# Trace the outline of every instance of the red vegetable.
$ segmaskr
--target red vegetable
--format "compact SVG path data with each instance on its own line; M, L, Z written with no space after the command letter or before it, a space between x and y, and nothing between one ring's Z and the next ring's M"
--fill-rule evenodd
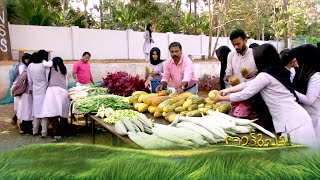
M199 92L200 91L206 91L208 92L212 90L220 90L220 85L219 78L214 76L204 75L203 77L198 79Z
M120 71L118 72L112 73L108 73L106 77L104 79L103 77L103 82L101 86L107 88L109 91L109 93L122 96L129 96L135 91L144 91L150 93L149 86L145 86L145 84L146 80L142 79L137 75L138 76L133 76L124 71Z

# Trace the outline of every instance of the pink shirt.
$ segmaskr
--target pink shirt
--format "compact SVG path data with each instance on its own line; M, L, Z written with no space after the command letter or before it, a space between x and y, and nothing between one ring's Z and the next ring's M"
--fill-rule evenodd
M89 63L86 63L81 60L80 60L74 64L73 67L73 73L75 73L77 77L80 84L87 84L91 82L90 78L91 76L90 66Z
M163 74L162 80L161 81L169 82L169 80L171 80L174 88L181 88L181 83L184 82L188 82L188 87L186 88L193 86L197 81L197 80L194 73L194 66L192 61L187 57L183 55L182 55L180 60L178 64L176 65L171 57L167 59L164 63Z

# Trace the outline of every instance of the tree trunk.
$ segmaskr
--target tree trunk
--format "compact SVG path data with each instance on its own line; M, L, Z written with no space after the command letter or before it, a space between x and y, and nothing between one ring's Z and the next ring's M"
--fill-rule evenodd
M195 18L194 25L194 34L196 34L196 32L197 24L196 26L197 20L197 0L194 0L194 18L195 16L194 20ZM191 14L190 15L191 17Z
M109 0L109 8L108 6L109 12L109 19L112 20L113 19L112 10L112 4L111 6L112 0Z
M192 9L192 0L189 0L189 13L191 17Z
M261 35L262 39L260 40L264 41L265 39L265 27L263 23L262 28L262 34Z
M101 29L104 29L105 25L103 21L104 21L103 10L103 0L99 0L100 6L99 5L100 17L100 25Z
M194 10L195 20L197 16L197 0L194 0Z
M88 18L88 13L87 9L88 5L88 1L87 0L83 0L85 13L85 20L84 25L85 23L85 28L88 28L89 27Z
M208 59L211 58L211 53L212 41L213 25L213 14L214 6L213 6L211 11L211 0L208 0L209 12L209 38L208 53ZM212 0L212 4L214 4L214 0Z
M284 33L284 38L285 48L288 48L288 27L286 27ZM287 11L288 1L290 0L283 0L283 11L284 13ZM287 15L285 15L285 21L288 22L287 19Z
M62 2L62 6L63 12L66 12L68 10L69 6L69 0L63 0Z
M221 20L223 24L226 20L227 9L225 5L226 5L226 0L224 0L220 5L219 9L221 10L222 8L222 11L221 15L218 19L218 27L221 23ZM218 43L220 34L221 32L221 28L223 28L227 25L223 25L223 26L218 28L217 31L216 35L216 39L213 49L211 56L212 57L214 57L216 48Z
M256 23L260 24L259 23L259 22L257 22L258 21L259 21L259 4L258 5L259 1L256 1L256 18ZM260 40L260 33L259 24L258 26L257 24L256 31L256 39L259 40Z
M223 27L224 37L228 37L228 35L226 27L225 26Z
M220 31L221 33L220 28L217 29L216 41L214 45L212 53L212 57L214 57L216 48L219 40L220 33Z
M0 0L0 61L3 60L12 60L11 49L10 38L9 34L8 21L7 11L6 4L5 0Z

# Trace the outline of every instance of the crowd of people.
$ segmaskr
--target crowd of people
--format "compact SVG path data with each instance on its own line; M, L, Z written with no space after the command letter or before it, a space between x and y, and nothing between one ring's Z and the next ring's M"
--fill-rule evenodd
M267 44L260 45L256 44L247 45L247 36L243 30L237 29L231 33L230 38L235 50L231 50L226 46L219 47L216 51L218 59L221 61L220 82L221 91L211 100L216 103L230 101L232 106L231 116L253 119L258 117L260 125L273 132L286 137L289 132L293 142L310 145L320 144L320 50L315 45L307 44L291 49L285 49L279 54L274 46ZM61 58L56 57L49 61L48 51L42 50L32 54L24 54L19 66L19 74L27 72L28 88L21 96L15 98L14 103L17 117L21 122L21 133L35 135L41 134L44 139L48 134L48 125L51 121L55 140L60 140L67 122L69 104L67 86L67 70ZM161 59L161 52L159 48L154 47L146 53L145 49L150 49L149 44L153 43L150 26L148 26L145 35L147 45L145 46L144 51L148 57L150 71L146 73L145 78L151 77L151 90L155 92L166 89L170 83L177 93L185 92L198 93L198 85L193 62L190 58L183 53L181 43L173 42L169 45L170 57L166 60ZM88 61L91 57L90 52L85 52L80 60L73 65L72 75L76 82L77 86L94 83ZM230 81L235 75L241 84L235 85ZM40 123L42 130L39 134ZM246 74L242 73L245 68Z
M255 43L247 46L247 36L243 30L237 29L231 33L230 39L236 51L232 51L226 46L221 46L216 51L218 59L221 61L220 82L221 89L216 97L212 99L215 103L230 101L233 109L229 114L236 117L253 119L258 118L261 125L267 129L279 135L287 136L289 132L293 142L317 147L320 143L320 49L315 46L310 44L302 45L293 49L285 49L279 54L274 46L270 44L259 45ZM197 95L198 89L197 79L195 77L193 61L183 54L181 45L177 42L172 42L169 47L171 57L164 61L160 60L160 52L159 48L153 48L150 52L150 66L152 70L147 75L152 77L151 81L158 81L150 85L156 85L156 92L167 88L169 80L178 93L187 91ZM239 80L240 84L234 86L231 82L232 76L236 76ZM247 73L244 75L242 71L245 67Z
M63 59L59 57L55 57L51 60L49 60L49 53L44 50L40 50L31 55L27 53L23 54L21 61L17 66L19 77L26 73L26 77L27 87L24 93L14 97L14 109L16 113L14 118L19 120L20 133L34 136L41 135L42 139L48 137L48 127L50 122L52 124L53 136L53 141L57 141L61 140L62 136L66 131L68 120L69 106L67 68L64 64ZM90 66L88 62L91 56L90 52L84 52L81 60L77 61L74 65L72 74L76 82L77 86L93 83L93 79L91 73ZM14 82L12 86L16 86Z

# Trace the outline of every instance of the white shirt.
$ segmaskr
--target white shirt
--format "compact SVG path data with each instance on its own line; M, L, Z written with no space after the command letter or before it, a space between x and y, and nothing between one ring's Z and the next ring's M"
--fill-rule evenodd
M302 94L297 91L296 92L297 95L299 99L299 102L301 102L303 107L304 107L309 114L313 120L313 122L317 122L320 117L320 73L318 72L311 76L309 81L308 84L306 95Z
M247 48L247 49L244 55L243 56L235 51L230 52L228 56L227 61L226 76L231 75L235 75L239 78L240 82L249 81L246 79L241 75L241 68L246 68L249 72L257 72L257 68L255 62L253 54L253 50L251 48ZM250 78L252 79L248 79L251 80L254 78Z
M269 109L273 121L274 127L277 133L281 132L290 131L295 129L303 125L304 123L311 122L311 119L307 112L297 103L294 95L281 83L276 79L267 73L261 72L254 79L249 82L241 83L242 91L235 93L230 94L230 100L233 102L243 101L248 99L259 92Z
M296 73L295 68L291 68L289 69L290 73L290 80L292 83L295 76Z
M19 76L26 68L27 70L27 66L25 64L21 63L19 66L18 71L19 69Z
M48 75L49 69L45 68L42 63L36 63L38 64L32 63L28 66L27 70L28 82L30 89L32 89L32 93L35 95L39 95L46 94L46 90L48 86Z
M156 80L161 81L163 72L163 66L164 62L162 62L156 65L149 64L150 69L151 67L151 72L158 73L160 74L158 75L154 75L152 78L152 80Z

